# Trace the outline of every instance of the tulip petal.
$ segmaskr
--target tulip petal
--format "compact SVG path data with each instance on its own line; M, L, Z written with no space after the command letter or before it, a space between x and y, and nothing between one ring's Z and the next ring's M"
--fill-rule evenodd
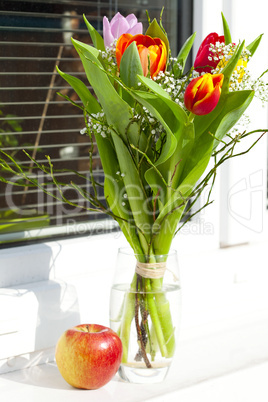
M217 105L220 97L221 91L220 83L219 85L218 83L212 92L207 94L203 99L195 103L191 112L197 115L204 115L208 114L214 110L214 109Z
M166 64L167 58L167 52L165 43L160 39L158 38L154 38L155 42L158 46L159 50L159 58L157 61L157 68L152 74L152 70L151 72L151 76L154 77L161 71L165 71Z
M117 65L119 69L122 56L126 48L129 44L129 42L132 37L132 35L128 34L125 34L121 35L117 42L116 49L116 53Z
M196 78L191 81L187 87L185 91L184 98L184 102L187 109L194 114L199 115L204 115L210 113L216 106L219 100L224 77L223 74L218 74L212 75L208 73Z
M150 59L150 73L151 77L155 77L153 76L157 75L158 67L161 55L161 49L156 45L152 46L151 46L147 49L149 49Z
M158 67L161 54L161 52L159 48L158 49L155 53L155 51L150 51L150 76L153 77L157 75Z
M215 87L218 83L222 86L223 81L224 77L224 75L222 74L213 74L212 77L213 84Z
M150 53L148 48L142 45L139 45L137 46L141 62L143 73L144 76L147 76L148 74L148 58L150 57Z
M156 75L161 71L165 71L167 59L167 51L166 46L164 42L162 42L162 46L161 47L162 51L161 52L161 56L159 61L158 68Z
M191 81L186 88L184 96L184 101L186 108L190 111L192 111L192 109L194 102L195 97L199 87L201 85L200 78L202 78L203 77L198 77L191 80Z
M136 16L132 13L133 14L130 14L125 18L128 23L130 28L131 28L135 25L137 24L137 20Z
M103 17L103 35L104 43L105 47L110 47L113 43L115 39L111 32L110 24L107 18L108 17Z
M203 53L204 48L210 45L211 44L215 44L216 42L220 42L224 41L224 36L220 36L215 32L211 32L213 33L208 34L201 44L197 53L197 57L199 56L202 51Z
M214 60L214 56L215 56L210 50L211 44L215 45L217 43L215 42L225 43L225 41L224 36L220 36L216 33L214 32L207 35L207 36L203 41L200 46L197 53L196 58L194 62L194 68L199 72L201 72L210 73L212 69L216 68L216 67L219 62L219 60Z
M109 23L107 17L103 17L103 35L105 47L111 47L116 39L117 39L122 35L128 33L132 35L142 34L143 29L143 25L137 21L137 17L133 14L129 14L126 18L121 15L118 11Z
M111 31L114 38L118 38L123 34L127 32L129 28L129 24L127 22L125 18L120 15L117 18L113 23L111 21Z
M212 79L210 74L205 74L202 80L200 80L200 84L198 88L198 90L194 99L194 103L199 102L197 101L201 100L206 97L207 94L212 92L214 88Z
M139 22L129 29L127 33L134 35L142 34L143 30L143 26L141 22Z
M111 29L121 23L121 20L125 20L125 16L124 18L120 13L121 12L117 12L111 20L110 22L111 28Z
M166 67L167 56L166 47L164 43L161 39L157 38L153 38L147 35L137 34L133 36L130 34L124 34L120 36L117 42L116 51L116 55L118 67L120 66L120 62L123 54L126 49L133 41L136 45L139 53L144 76L147 76L149 68L149 60L150 62L150 76L153 77L157 75L160 71L164 71Z
M116 26L120 24L121 19L125 19L124 18L118 11L111 20L110 23L110 27L112 34L116 31Z
M217 66L217 62L213 61L213 59L209 61L209 57L211 57L210 45L205 45L202 50L196 58L194 64L194 68L199 72L203 72L207 73L211 72L211 70Z
M141 44L146 47L148 47L154 45L155 45L155 43L154 39L149 36L144 35L140 34L138 34L133 36L129 44L133 42L134 40L137 44L137 45Z

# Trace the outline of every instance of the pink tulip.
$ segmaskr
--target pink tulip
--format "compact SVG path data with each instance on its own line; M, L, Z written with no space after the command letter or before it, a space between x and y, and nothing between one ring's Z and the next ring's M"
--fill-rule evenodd
M104 43L105 47L113 47L114 41L118 39L121 35L127 33L133 35L142 34L143 30L142 22L138 22L136 17L134 14L130 14L126 17L124 17L118 12L112 19L110 23L106 16L103 19L103 33Z

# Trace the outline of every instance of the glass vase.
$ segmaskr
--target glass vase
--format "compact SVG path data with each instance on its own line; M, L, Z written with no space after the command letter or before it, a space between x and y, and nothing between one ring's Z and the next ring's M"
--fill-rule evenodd
M114 279L110 299L110 326L121 338L123 346L123 358L118 372L121 379L133 383L157 383L163 381L167 374L175 352L180 320L180 294L179 271L176 251L172 251L167 255L156 255L150 256L136 255L128 248L121 248L118 252Z

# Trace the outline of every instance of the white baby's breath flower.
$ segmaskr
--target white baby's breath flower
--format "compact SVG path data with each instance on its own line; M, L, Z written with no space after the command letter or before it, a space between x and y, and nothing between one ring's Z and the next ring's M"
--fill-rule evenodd
M87 128L86 127L80 130L80 134L83 135L87 132Z

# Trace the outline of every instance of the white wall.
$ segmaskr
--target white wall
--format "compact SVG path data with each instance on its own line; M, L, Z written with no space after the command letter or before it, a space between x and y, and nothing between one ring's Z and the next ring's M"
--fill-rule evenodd
M266 134L249 154L229 161L221 168L220 191L220 244L225 247L230 245L241 244L251 241L259 241L267 236L267 213L266 209L267 197L267 136ZM213 32L223 34L221 15L222 10L229 25L233 40L236 44L245 39L247 46L260 34L264 34L261 43L252 60L247 64L254 78L258 77L268 68L268 27L267 23L268 3L261 0L257 0L253 2L246 2L242 0L195 0L194 28L198 33L195 48L196 52L202 40L208 33ZM248 110L251 122L249 130L267 128L267 107L263 108L261 102L255 98ZM248 148L257 138L261 134L256 134L236 148L237 152L241 152Z

